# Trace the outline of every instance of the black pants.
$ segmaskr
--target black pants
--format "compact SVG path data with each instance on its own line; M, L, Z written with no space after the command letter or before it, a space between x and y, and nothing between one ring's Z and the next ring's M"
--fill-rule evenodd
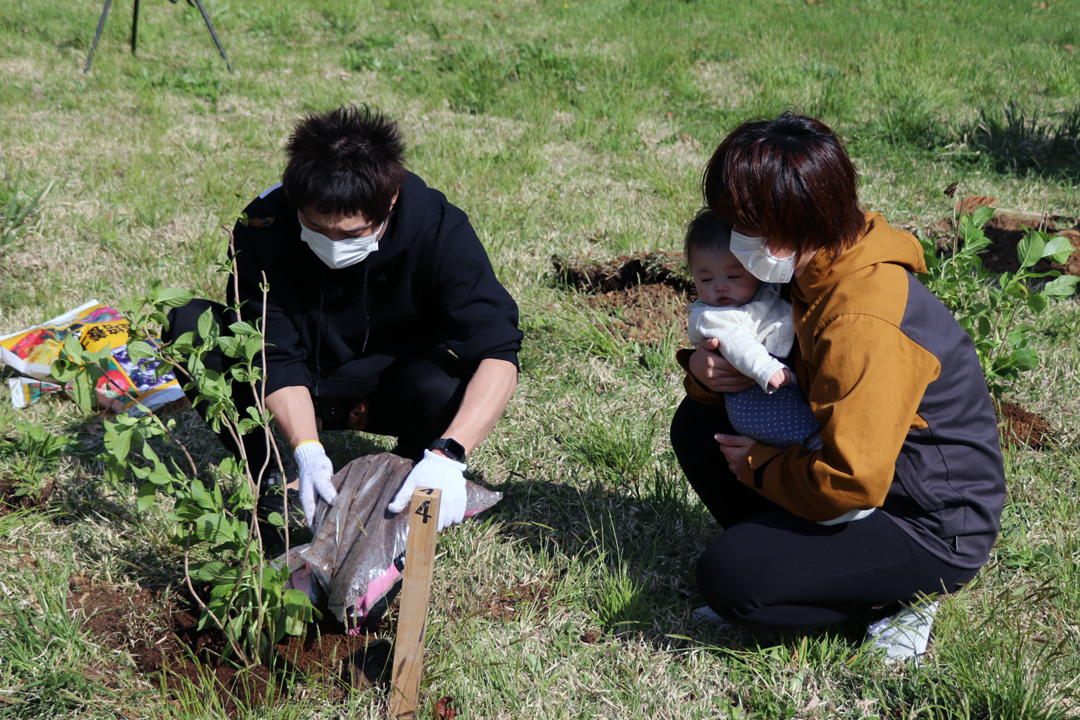
M394 452L404 457L419 459L434 439L441 436L458 410L471 374L465 371L456 357L444 348L434 347L427 351L394 363L378 377L376 389L368 396L369 414L365 431L399 438ZM221 333L228 333L228 326L237 319L222 304L197 299L169 313L169 329L163 333L163 340L170 341L189 331L197 333L198 318L208 309L212 311ZM324 430L347 429L347 413L361 399L321 395L313 400ZM257 472L267 458L267 438L263 431L255 430L242 437L249 464ZM232 385L233 400L242 418L248 416L246 408L255 406L255 397L248 385L234 381ZM215 350L204 359L206 368L222 373L227 372L234 360ZM228 431L223 428L217 435L223 445L239 459L239 450ZM205 421L210 403L202 401L194 406ZM188 397L194 401L198 390L187 390Z
M690 484L725 531L709 544L697 565L698 585L708 605L723 618L732 622L773 629L806 629L848 622L869 620L880 614L874 607L912 600L921 595L953 592L973 578L977 570L950 566L932 555L902 530L892 518L880 509L862 520L826 527L793 515L741 483L730 470L713 436L717 433L733 433L722 406L709 406L687 398L679 406L672 423L670 440Z

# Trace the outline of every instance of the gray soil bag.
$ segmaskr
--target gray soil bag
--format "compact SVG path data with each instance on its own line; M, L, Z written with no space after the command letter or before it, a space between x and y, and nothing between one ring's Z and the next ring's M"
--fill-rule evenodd
M313 542L292 549L289 554L290 586L303 591L315 602L326 597L329 610L353 632L357 632L379 601L398 584L404 566L409 508L395 515L388 512L387 507L403 484L414 462L389 453L355 459L341 469L332 479L338 494L335 504L329 505L319 498L315 515ZM467 501L465 517L470 517L491 507L502 498L501 494L466 480Z

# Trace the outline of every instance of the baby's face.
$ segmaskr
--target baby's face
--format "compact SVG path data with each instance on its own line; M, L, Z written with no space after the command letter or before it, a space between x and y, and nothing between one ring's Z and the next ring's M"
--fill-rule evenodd
M707 305L721 307L744 305L751 301L761 282L747 271L729 250L693 248L690 254L691 272L699 298Z

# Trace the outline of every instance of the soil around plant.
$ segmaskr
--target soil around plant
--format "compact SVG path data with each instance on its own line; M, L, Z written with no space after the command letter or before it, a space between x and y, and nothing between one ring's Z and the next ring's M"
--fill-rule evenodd
M361 689L387 681L391 657L391 642L383 637L390 629L390 623L384 619L368 632L351 635L326 612L322 620L310 626L305 637L288 637L274 647L274 669L261 664L246 670L223 658L227 645L222 634L214 628L198 630L198 616L183 606L184 598L164 597L160 591L141 589L129 590L94 584L79 576L71 580L67 607L82 614L84 628L95 642L110 650L126 652L131 656L136 674L170 691L180 693L191 684L213 694L227 717L237 717L242 711L262 708L268 700L280 695L288 677L299 675L306 682L320 682L330 684L329 699L343 699L350 687ZM118 687L125 670L114 662L90 670L108 686Z
M1050 236L1059 235L1069 240L1074 251L1064 264L1053 263L1044 259L1034 266L1033 271L1040 273L1056 270L1064 274L1080 277L1080 222L1075 218L1057 215L1022 214L1005 211L993 215L983 229L991 244L980 254L985 268L995 273L1014 272L1018 270L1017 246L1029 229L1043 229ZM951 248L955 226L951 216L931 224L926 230L940 251L948 252ZM962 212L971 212L984 200L997 202L994 198L967 197L964 201ZM982 202L992 206L992 202Z

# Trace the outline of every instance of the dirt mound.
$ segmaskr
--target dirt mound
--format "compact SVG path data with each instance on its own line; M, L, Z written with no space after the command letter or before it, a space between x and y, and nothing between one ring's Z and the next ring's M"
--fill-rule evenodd
M682 333L685 328L687 304L694 298L692 281L679 254L658 252L619 256L609 260L551 258L556 273L566 284L590 295L587 301L591 307L605 312L611 318L606 325L625 340L658 346L671 332Z
M1013 403L1004 402L1000 404L998 411L999 423L999 434L1002 444L1017 447L1027 446L1036 450L1041 450L1050 436L1051 428L1045 419Z
M595 294L628 289L636 286L662 284L682 293L692 292L693 284L681 254L666 252L642 252L631 255L625 255L606 260L552 257L552 263L558 277L569 286L591 294Z

